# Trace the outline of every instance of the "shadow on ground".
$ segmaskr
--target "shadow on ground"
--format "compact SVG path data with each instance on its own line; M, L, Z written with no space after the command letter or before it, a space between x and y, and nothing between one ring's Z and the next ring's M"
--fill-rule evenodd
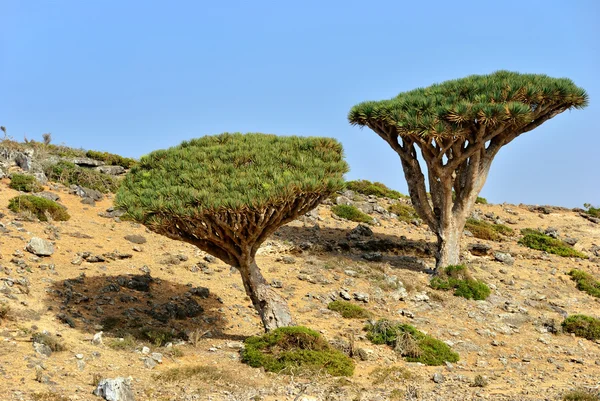
M162 345L175 339L188 339L192 337L205 337L235 339L241 339L237 336L231 336L223 333L226 322L219 310L222 306L217 296L204 287L192 287L152 277L148 275L128 275L87 277L83 274L76 278L68 279L54 283L49 292L49 302L58 319L72 327L90 333L95 333L101 330L108 335L118 337L132 336L136 339Z
M403 236L399 237L385 234L373 233L368 229L349 229L327 228L322 229L317 226L305 226L287 225L280 228L275 232L274 237L282 241L286 241L294 245L297 252L306 252L328 254L338 257L344 257L354 260L360 260L386 262L395 268L416 271L424 271L428 268L422 259L433 259L436 247L435 243L422 240L412 240Z

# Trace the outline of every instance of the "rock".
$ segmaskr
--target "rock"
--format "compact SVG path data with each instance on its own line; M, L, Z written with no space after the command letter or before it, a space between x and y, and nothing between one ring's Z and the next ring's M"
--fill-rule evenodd
M513 265L515 261L514 257L508 253L500 252L495 252L494 255L495 260L496 260L505 264L509 265Z
M143 346L141 352L144 355L149 355L151 350L150 349L149 347L145 346Z
M368 237L373 236L373 231L367 226L363 224L359 224L347 234L347 238L350 240L358 240L362 237Z
M94 206L96 205L95 200L89 197L84 197L81 201L82 204L91 205L89 206Z
M158 363L162 363L163 355L161 353L153 352L150 356L152 359Z
M352 205L353 202L348 198L344 196L338 196L336 199L336 205Z
M54 245L50 242L41 238L37 237L33 237L27 245L25 249L30 252L38 256L51 256L54 252Z
M356 292L353 294L355 300L360 301L367 303L369 302L369 294L366 293Z
M558 229L553 227L549 227L545 230L545 234L553 238L557 239L559 235L558 234Z
M488 245L479 243L475 243L473 244L469 244L468 246L468 250L472 255L479 256L486 256L490 254L492 248Z
M130 242L136 244L143 244L147 242L146 238L141 235L133 234L135 235L127 235L123 238Z
M101 379L97 387L93 392L94 395L102 397L107 401L135 401L134 395L131 389L131 377L129 378L118 377L114 379Z
M277 259L277 261L279 261L285 264L293 264L296 262L294 258L290 256L284 256L282 257Z
M110 165L112 166L99 166L94 169L97 171L105 174L112 175L119 175L125 173L126 169L124 167L120 166L114 166Z
M95 201L99 201L103 199L104 195L100 192L96 190L79 186L80 185L71 185L70 188L72 192L74 194L83 198L90 198Z
M217 258L215 256L211 255L205 255L203 259L205 259L203 260L209 263L212 263L216 262Z
M350 295L347 291L340 291L340 297L345 300L350 300L352 299Z
M382 260L383 258L381 252L370 252L362 255L362 258L368 261L374 262L378 262Z
M34 341L33 346L36 352L41 355L48 357L52 354L52 351L50 347L44 344L35 342Z
M563 239L564 242L571 246L574 246L578 241L578 239L569 237Z
M429 301L429 296L424 292L418 292L420 293L416 293L412 298L413 301L418 302L425 302Z
M107 211L98 213L99 217L111 218L115 218L123 216L125 213L125 211L120 209L116 209L112 207L109 208L105 210Z
M99 345L103 344L103 340L102 335L103 337L103 332L101 331L102 332L95 333L91 341L93 345Z
M189 292L193 295L197 296L203 299L205 299L209 297L210 293L209 289L205 287L195 287L191 289L190 290Z
M442 383L446 380L445 379L442 373L437 372L433 374L432 380L436 383Z
M70 162L79 166L88 167L94 167L103 166L105 163L101 161L85 157L81 157L79 158L74 158L70 160Z
M42 191L44 192L35 193L34 196L41 197L50 200L55 201L55 202L60 200L60 198L57 194L47 191Z

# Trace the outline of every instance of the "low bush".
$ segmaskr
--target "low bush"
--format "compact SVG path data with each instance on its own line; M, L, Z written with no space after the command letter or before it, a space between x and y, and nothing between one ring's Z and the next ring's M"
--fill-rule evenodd
M9 187L16 190L24 192L39 192L43 190L43 187L36 178L36 177L29 175L14 173L16 174L12 174L10 183Z
M242 352L242 362L254 367L262 367L269 372L296 373L314 373L322 370L333 376L352 376L354 369L354 363L352 359L330 346L318 332L299 326L293 327L282 327L258 337L251 337L245 340L245 348Z
M400 366L389 366L385 367L378 367L373 370L369 375L373 378L373 385L379 385L389 383L395 383L403 381L408 380L414 379L414 375L409 371L405 368Z
M56 221L66 221L70 219L70 216L64 207L56 202L36 196L30 195L21 195L10 199L8 208L15 213L30 213L36 216L41 221L48 221L48 217Z
M106 152L102 152L91 150L86 151L86 157L102 161L108 165L121 166L128 169L137 163L136 159L128 158L119 155Z
M2 303L0 303L0 321L7 318L10 312L10 306L6 304Z
M357 222L369 223L372 222L372 218L368 215L364 213L354 206L350 205L336 205L332 207L332 212L339 217L349 220Z
M350 302L338 300L339 301L334 301L328 304L328 309L335 311L341 314L343 318L353 318L362 319L370 317L371 314L366 310L360 306L354 304Z
M521 233L523 237L518 243L530 248L565 257L572 257L587 258L586 255L574 249L566 243L560 240L551 237L539 231L531 229L522 229Z
M490 294L490 289L485 283L473 279L464 265L456 265L454 266L448 266L440 271L437 276L433 277L430 283L431 288L439 290L454 290L454 295L466 298L466 299L483 300L487 298Z
M570 391L565 394L562 399L564 401L600 401L600 393L585 389L579 389Z
M482 197L479 197L479 195L476 199L475 203L478 204L488 204L488 202L486 198Z
M346 188L355 192L365 195L373 195L377 197L387 197L393 199L407 198L407 196L403 194L398 191L388 188L385 184L378 182L371 182L367 180L355 180L346 182Z
M586 213L594 217L600 218L600 207L593 207L591 204L587 203L583 205L586 209Z
M398 216L398 220L410 223L412 220L419 219L419 217L414 208L411 206L399 203L389 206L388 211L397 215Z
M82 187L93 189L103 193L116 192L120 184L120 180L113 176L99 172L95 170L87 168L83 168L69 162L62 161L46 168L45 172L48 179L66 185L78 185Z
M514 232L511 228L501 224L494 224L480 220L469 218L465 225L465 229L472 233L474 237L481 239L487 240L498 241L502 241L504 236L511 236Z
M214 382L222 380L229 383L238 383L240 378L233 374L222 370L213 366L196 365L194 366L188 366L171 368L156 375L156 379L167 382L176 382L196 377L205 382Z
M599 319L585 315L578 314L567 317L562 323L563 331L570 333L573 333L577 336L592 340L596 340L600 339L600 319Z
M64 344L62 340L58 337L54 335L42 333L35 333L32 337L32 342L43 344L47 346L54 352L59 352L67 350L67 348Z
M600 298L600 281L596 280L592 275L581 270L573 269L568 273L571 277L577 284L578 289L585 292L594 297Z
M374 323L369 324L364 328L367 332L367 338L375 344L386 344L392 347L410 362L420 362L427 365L434 366L438 366L442 365L446 362L457 362L459 359L459 355L453 351L448 345L443 342L421 332L411 325L392 322L385 319L381 319Z

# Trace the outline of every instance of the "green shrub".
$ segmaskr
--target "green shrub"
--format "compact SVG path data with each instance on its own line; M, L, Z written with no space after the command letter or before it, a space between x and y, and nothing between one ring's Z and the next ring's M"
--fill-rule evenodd
M32 341L36 343L40 343L45 345L49 347L53 352L59 352L67 350L66 346L64 344L60 338L54 335L41 333L35 333L32 337Z
M137 343L133 335L129 334L121 338L117 338L111 339L107 341L107 345L111 348L115 350L131 350L136 349Z
M382 183L378 182L371 182L367 180L355 180L346 182L346 188L355 192L365 195L373 195L377 197L387 197L393 199L407 198L407 196L395 190L392 190Z
M350 205L336 205L332 207L332 212L338 216L345 219L357 222L370 223L372 222L372 218L368 215L364 213L354 206Z
M78 185L82 187L93 189L103 193L114 192L118 189L120 182L118 178L87 168L83 168L69 162L62 161L58 163L50 166L45 169L45 173L49 180L59 182L65 185Z
M33 214L41 221L48 221L48 214L54 221L66 221L70 219L70 216L63 206L51 200L31 195L22 195L10 199L8 207L12 212L19 213L28 212Z
M490 223L480 220L469 218L465 225L465 229L471 232L473 236L480 239L496 241L502 241L502 235L509 236L515 232L511 228L501 224L494 224Z
M356 318L361 319L370 317L371 314L363 308L350 302L338 300L339 301L334 301L328 304L328 309L338 312L342 315L343 318Z
M102 152L91 150L86 151L86 157L102 161L108 165L121 166L128 169L137 163L135 159L123 157L119 155L106 152Z
M587 292L588 294L598 298L600 298L600 281L596 280L591 274L581 271L582 270L573 269L568 273L571 277L577 284L577 288L582 291Z
M594 392L584 389L579 389L577 390L570 391L563 396L562 401L600 401L600 393Z
M411 206L399 203L397 203L392 205L388 207L389 212L396 214L398 216L398 220L403 221L409 223L415 219L420 219L414 208Z
M482 197L479 197L479 195L476 199L475 203L478 204L488 204L488 202L486 198Z
M6 319L8 316L10 312L10 306L6 304L2 303L0 303L0 320Z
M543 251L565 257L572 257L587 258L586 255L574 249L564 242L544 234L539 231L531 229L522 229L521 233L524 237L517 242L532 249Z
M441 290L449 290L454 289L454 295L466 298L466 299L485 300L490 294L490 289L485 283L473 279L468 272L464 265L454 265L452 266L448 266L440 271L437 276L433 277L429 285L434 289Z
M573 333L577 336L592 340L600 339L600 319L594 318L586 315L576 314L577 315L572 315L566 318L562 323L563 330L570 333Z
M381 319L374 323L369 324L364 328L367 332L367 338L375 344L386 344L392 347L410 362L420 362L427 365L434 366L438 366L442 365L446 362L457 362L459 359L459 355L451 350L449 346L443 342L421 332L411 325L392 322L385 319Z
M304 327L298 326L294 327L282 327L258 337L251 337L245 340L245 348L242 353L242 362L254 367L264 367L266 371L289 373L299 372L303 373L316 372L322 370L334 376L352 376L354 369L354 362L347 356L330 346L318 332Z
M16 190L26 192L39 192L43 190L43 187L34 176L16 173L11 175L11 181L9 187Z

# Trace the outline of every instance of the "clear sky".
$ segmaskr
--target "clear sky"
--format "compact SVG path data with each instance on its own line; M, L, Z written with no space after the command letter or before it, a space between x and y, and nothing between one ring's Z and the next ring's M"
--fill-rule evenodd
M51 132L54 143L138 157L153 150L176 145L183 140L204 135L238 131L337 137L343 144L351 170L347 178L377 180L403 192L407 191L398 156L372 131L349 126L346 116L352 106L362 101L387 99L414 88L472 74L485 74L501 69L569 78L589 92L590 106L562 114L500 150L481 195L493 202L548 204L576 207L588 202L600 206L600 61L600 0L460 1L268 1L0 0L0 122L14 139L40 139L44 132Z

